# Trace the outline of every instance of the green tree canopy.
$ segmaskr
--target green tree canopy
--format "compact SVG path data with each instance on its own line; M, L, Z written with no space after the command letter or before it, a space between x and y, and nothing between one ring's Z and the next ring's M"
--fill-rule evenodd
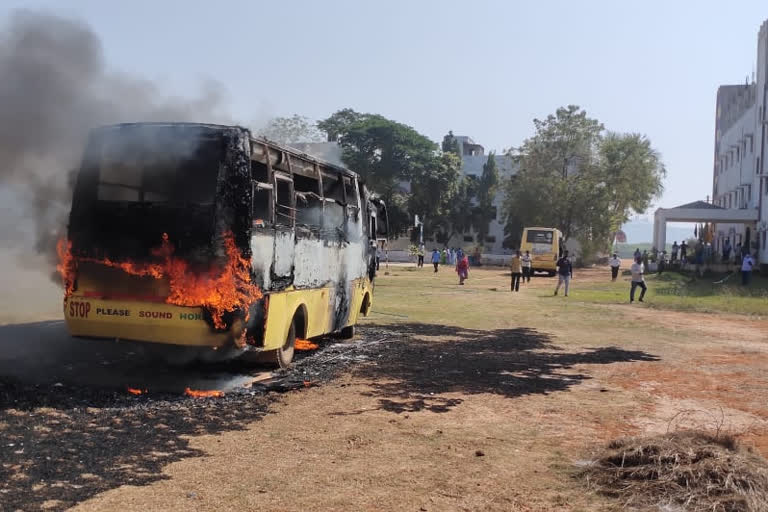
M490 152L486 162L483 166L483 171L478 182L477 191L477 203L474 210L473 218L476 231L477 231L480 245L485 244L490 222L496 217L497 213L494 208L493 203L497 192L499 180L499 176L494 152Z
M414 213L429 219L437 215L456 190L460 165L455 158L447 158L439 153L437 144L411 127L376 114L362 114L350 109L343 109L317 124L328 134L329 140L335 140L341 145L345 164L360 174L372 190L378 192L387 203L390 217L390 227L394 234L403 233L411 224Z
M534 120L535 132L514 154L521 164L515 179L506 181L504 207L508 225L508 237L513 236L511 222L518 227L535 225L556 227L562 231L566 239L576 238L581 241L585 257L595 250L607 248L613 234L632 212L644 212L662 191L665 172L659 156L646 137L634 134L623 135L613 133L603 134L603 125L576 106L572 105L558 110L544 120Z

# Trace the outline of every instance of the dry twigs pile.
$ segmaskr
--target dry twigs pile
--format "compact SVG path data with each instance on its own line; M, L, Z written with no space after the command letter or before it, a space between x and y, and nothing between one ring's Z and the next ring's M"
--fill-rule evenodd
M619 440L613 442L582 473L590 487L603 494L621 499L626 507L663 507L668 510L704 511L719 512L755 512L768 510L768 461L758 455L738 446L733 437L692 431L682 431L660 436Z

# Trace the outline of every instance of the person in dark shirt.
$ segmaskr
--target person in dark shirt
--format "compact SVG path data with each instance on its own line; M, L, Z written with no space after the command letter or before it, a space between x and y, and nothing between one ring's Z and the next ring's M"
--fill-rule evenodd
M573 275L571 262L569 258L569 252L566 250L561 258L557 261L556 265L558 269L558 283L554 292L554 295L558 295L559 288L564 284L565 292L565 296L568 296L569 290L569 285Z

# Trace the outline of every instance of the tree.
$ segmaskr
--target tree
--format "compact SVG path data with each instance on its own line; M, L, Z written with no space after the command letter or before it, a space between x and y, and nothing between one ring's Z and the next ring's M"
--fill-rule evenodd
M346 108L336 112L326 119L317 123L318 128L327 134L327 141L332 142L339 142L340 138L348 131L349 126L356 122L366 115L357 112L350 108Z
M479 182L478 178L473 175L467 175L460 178L457 189L457 192L453 199L451 208L448 209L447 218L449 230L447 237L448 241L455 235L462 235L470 230L475 223L474 218L475 208L475 204Z
M498 186L499 178L494 152L490 152L486 162L483 166L483 171L478 183L477 192L477 205L475 206L473 218L475 227L478 235L480 245L485 244L490 222L496 218L497 213L493 204L496 194Z
M632 213L642 213L650 207L653 200L659 197L663 191L663 180L666 175L666 170L657 151L653 149L648 138L639 134L621 134L610 132L602 139L599 149L600 167L605 188L603 209L607 213L593 222L596 226L601 219L604 224L599 229L612 240L623 224L628 221Z
M291 117L278 117L274 118L261 130L260 134L267 138L283 144L317 142L322 142L326 137L316 124L306 117L295 114Z
M450 213L454 207L454 202L459 190L462 161L453 153L449 152L436 156L431 164L427 166L417 175L411 178L411 193L409 197L408 208L410 212L417 214L425 220L424 232L434 235L438 242L445 244L449 241L451 229Z
M645 137L633 134L628 135L608 134L603 136L603 124L587 116L585 111L573 105L558 110L544 120L534 120L535 134L524 142L514 155L519 159L520 168L516 178L505 183L504 209L510 236L514 230L512 224L525 226L538 225L556 227L562 231L565 239L577 238L582 244L583 255L588 259L592 252L607 247L613 234L632 212L643 212L662 191L662 182L665 172L658 155Z
M411 187L411 193L407 191L409 183L428 182L434 187L452 188L454 184L439 182L428 177L432 173L441 173L436 143L408 126L375 114L361 114L349 109L344 109L317 124L329 134L329 139L335 139L342 147L344 163L361 175L371 189L379 193L388 205L390 230L395 234L401 234L409 227L413 214L424 214L409 209L415 202L426 203L412 197L433 192L420 186L417 190Z
M460 152L460 148L457 140L452 131L448 131L450 132L446 135L445 135L442 142L441 147L443 153L453 153L460 158L461 156Z

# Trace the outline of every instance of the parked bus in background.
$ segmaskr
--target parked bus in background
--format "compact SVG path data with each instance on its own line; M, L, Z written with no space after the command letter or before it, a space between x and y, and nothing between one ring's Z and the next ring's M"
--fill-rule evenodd
M283 368L292 362L296 338L306 339L332 333L351 338L358 318L371 310L376 263L376 240L387 238L386 206L368 191L354 172L260 138L241 127L185 123L139 123L108 126L92 131L74 189L67 239L59 242L60 268L66 286L64 310L68 330L75 336L121 339L198 348L207 353L253 354Z
M523 231L520 248L522 252L529 251L532 257L532 272L545 272L552 276L556 273L556 263L560 256L564 247L561 232L555 228L533 227L526 227Z

